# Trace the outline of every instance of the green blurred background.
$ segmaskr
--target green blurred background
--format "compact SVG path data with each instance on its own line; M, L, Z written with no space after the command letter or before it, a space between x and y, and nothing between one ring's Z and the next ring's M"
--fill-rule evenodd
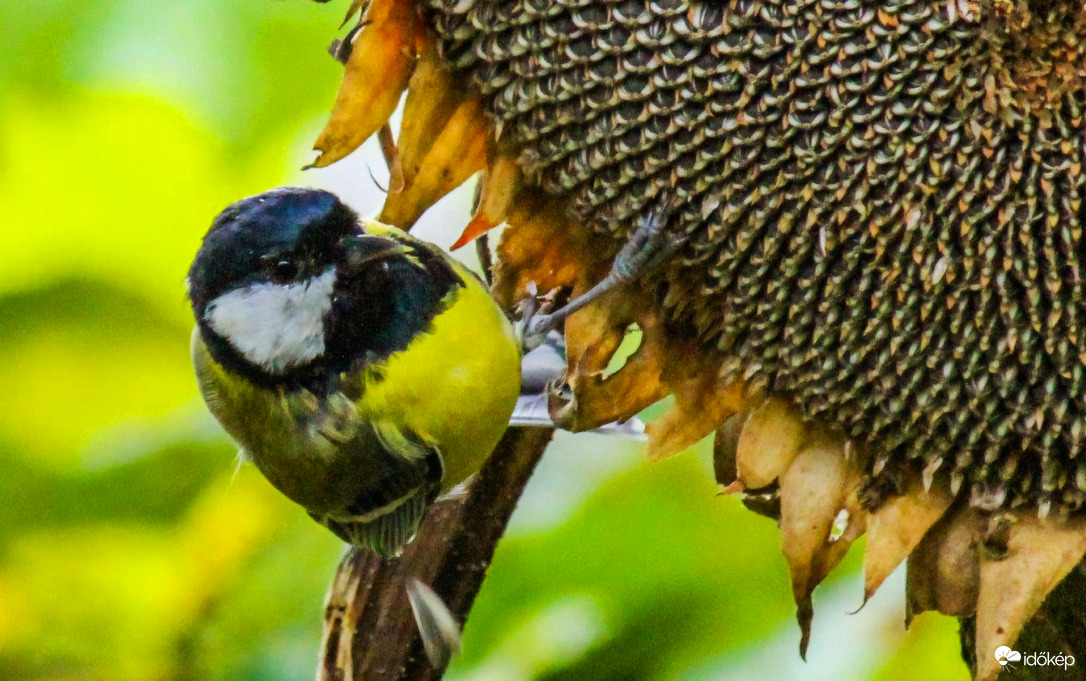
M309 679L314 673L324 591L343 547L278 494L249 466L236 470L233 448L198 399L188 361L189 315L182 288L185 270L212 216L233 200L282 184L304 184L337 190L362 212L375 213L381 199L370 175L386 177L372 144L330 170L300 172L333 99L342 69L325 52L346 7L291 0L148 2L141 0L53 0L0 6L0 227L4 239L0 280L0 679ZM818 594L810 661L801 663L786 572L774 524L745 511L735 499L715 497L705 446L658 465L645 464L641 444L593 435L560 436L550 449L514 517L466 630L465 648L449 679L963 679L967 675L957 653L956 622L926 614L905 634L900 573L860 612L859 548ZM448 245L465 222L468 198L462 190L432 210L417 233Z

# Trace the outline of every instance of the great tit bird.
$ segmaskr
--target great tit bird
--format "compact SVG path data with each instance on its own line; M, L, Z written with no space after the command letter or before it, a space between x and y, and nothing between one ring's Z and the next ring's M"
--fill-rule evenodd
M414 534L430 502L477 470L501 437L517 399L520 382L520 348L510 323L474 274L434 246L394 228L360 218L330 192L284 187L233 203L215 218L190 269L186 285L197 325L192 336L192 355L199 386L210 411L241 446L241 455L252 461L273 485L345 541L389 556L398 554Z

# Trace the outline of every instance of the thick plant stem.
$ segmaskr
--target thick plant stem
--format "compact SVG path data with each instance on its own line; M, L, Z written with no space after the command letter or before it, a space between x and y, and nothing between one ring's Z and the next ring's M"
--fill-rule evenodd
M440 500L431 508L416 537L398 558L386 560L369 551L350 549L338 567L326 601L321 654L317 672L317 681L368 681L374 679L440 679L443 670L432 669L423 649L406 592L407 581L414 577L431 586L462 625L479 590L499 539L531 474L553 434L552 428L510 428L464 494Z

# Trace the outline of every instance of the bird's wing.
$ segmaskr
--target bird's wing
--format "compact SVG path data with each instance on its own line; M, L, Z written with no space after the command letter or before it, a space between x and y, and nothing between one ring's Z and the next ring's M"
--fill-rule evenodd
M385 556L397 555L416 532L428 506L439 494L443 473L442 457L438 448L412 433L388 422L376 422L364 427L357 437L342 445L341 458L345 463L342 477L347 483L345 499L350 500L340 509L320 515L310 513L312 517L349 543L371 549Z

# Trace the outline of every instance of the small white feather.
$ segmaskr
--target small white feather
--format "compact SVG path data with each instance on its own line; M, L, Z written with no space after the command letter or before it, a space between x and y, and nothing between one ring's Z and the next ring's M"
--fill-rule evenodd
M233 290L218 297L208 305L205 318L213 330L225 339L248 360L275 375L318 358L325 350L324 319L331 308L331 298L336 277L333 267L318 276L301 282L286 284L262 283Z

